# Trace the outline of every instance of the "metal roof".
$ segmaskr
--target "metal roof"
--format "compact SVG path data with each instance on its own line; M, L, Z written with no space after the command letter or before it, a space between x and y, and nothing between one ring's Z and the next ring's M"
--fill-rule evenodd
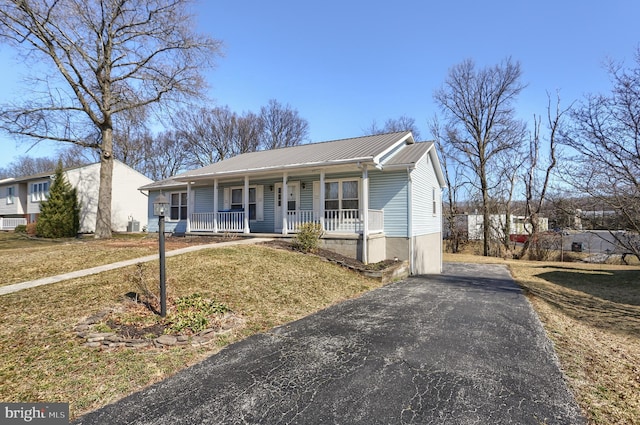
M426 152L434 146L434 142L420 142L405 147L388 160L384 162L384 166L389 166L412 165L416 163L424 156Z
M413 145L414 141L410 131L392 133L337 140L242 154L195 170L185 172L174 177L177 181L184 181L200 177L223 176L251 172L265 172L279 170L335 165L359 162L370 162L377 163L384 154L394 147L400 144Z

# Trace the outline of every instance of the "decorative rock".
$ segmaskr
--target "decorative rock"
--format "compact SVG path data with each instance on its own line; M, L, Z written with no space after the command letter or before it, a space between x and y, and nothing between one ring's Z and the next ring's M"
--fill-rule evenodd
M115 335L114 333L93 333L86 336L87 340L87 342L96 342L105 340L105 338Z
M155 340L158 344L170 346L176 345L177 341L177 337L170 335L163 335L155 339Z
M101 342L86 342L88 343L82 344L86 347L94 348L99 347L101 346Z
M178 335L177 338L177 342L188 342L189 338L188 336L184 335Z
M74 331L79 332L86 331L90 329L90 325L86 324L78 324L74 329Z

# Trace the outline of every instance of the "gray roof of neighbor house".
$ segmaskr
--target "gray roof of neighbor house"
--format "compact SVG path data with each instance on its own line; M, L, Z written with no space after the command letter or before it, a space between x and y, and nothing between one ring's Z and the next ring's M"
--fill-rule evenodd
M322 166L361 162L372 162L376 163L391 149L401 143L414 144L412 134L408 131L323 142L242 154L195 170L185 172L174 177L177 181L200 177L230 174Z

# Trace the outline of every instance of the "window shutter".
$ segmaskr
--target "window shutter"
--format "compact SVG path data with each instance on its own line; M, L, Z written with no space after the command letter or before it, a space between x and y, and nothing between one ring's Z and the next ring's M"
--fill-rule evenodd
M227 188L224 188L223 195L223 209L225 210L229 210L230 208L230 190L227 186Z
M256 187L256 220L259 221L263 221L264 219L264 200L263 202L264 194L264 187L263 185L259 185L257 186Z
M319 218L320 214L320 181L314 181L313 184L313 210L314 218Z

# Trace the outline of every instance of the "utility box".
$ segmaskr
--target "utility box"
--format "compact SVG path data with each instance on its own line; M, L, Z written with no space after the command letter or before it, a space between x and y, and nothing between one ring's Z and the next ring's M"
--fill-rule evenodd
M582 252L583 250L583 244L580 242L573 242L571 246L571 251L576 252Z
M127 225L127 232L131 233L134 232L139 232L140 230L140 222L138 221L129 221Z

